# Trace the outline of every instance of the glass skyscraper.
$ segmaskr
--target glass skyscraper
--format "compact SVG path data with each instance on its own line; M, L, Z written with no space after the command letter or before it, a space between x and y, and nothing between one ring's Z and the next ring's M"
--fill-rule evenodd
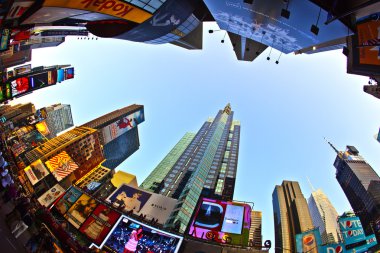
M240 123L237 121L233 121L233 112L229 104L224 109L219 111L215 118L211 118L205 122L199 131L195 134L187 133L148 177L141 185L142 188L174 198L178 199L177 204L169 219L166 224L166 227L171 227L181 232L185 231L200 196L226 200L232 200L233 196L236 174L240 133Z
M315 227L319 227L319 229L322 239L323 244L337 243L341 241L340 231L337 220L338 214L336 210L327 197L322 191L323 190L317 189L319 190L313 192L308 200L309 209L313 223Z
M277 185L274 190L272 197L274 216L275 240L275 253L286 252L296 252L295 241L295 235L304 232L313 228L313 225L308 206L306 200L303 195L298 182L292 181L283 181L281 186Z
M74 126L70 105L66 104L56 104L45 108L46 112L46 122L50 131L49 138L53 138L57 136L57 134L69 128Z

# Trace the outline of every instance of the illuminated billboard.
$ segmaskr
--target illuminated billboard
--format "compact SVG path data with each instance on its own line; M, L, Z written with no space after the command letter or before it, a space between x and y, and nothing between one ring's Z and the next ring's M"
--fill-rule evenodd
M343 236L343 239L347 245L366 240L366 237L362 226L359 217L348 217L344 218L339 218L338 222L339 224L340 229Z
M31 71L31 64L27 64L19 67L14 68L14 71L16 76L19 75L27 73Z
M82 192L76 188L74 187L72 187L68 190L67 190L65 194L55 205L56 210L63 215L68 211L71 207L79 198L82 194Z
M57 180L58 181L60 181L70 174L78 168L78 166L65 151L63 151L46 162L46 166L48 167L50 171Z
M202 198L190 225L189 234L194 237L207 240L212 240L219 243L227 244L242 245L247 246L248 242L250 223L250 217L251 209L250 205L236 202L231 202Z
M28 92L30 88L29 84L29 80L28 77L19 77L12 81L11 82L12 92L12 96L15 97L16 97L24 93Z
M0 52L8 50L9 47L9 43L11 35L11 30L9 29L2 29L1 31L0 48Z
M118 208L122 208L125 212L132 211L137 215L145 215L147 220L157 219L157 223L163 224L167 221L177 202L177 200L172 198L167 197L162 195L144 191L136 187L133 187L129 185L123 184L110 195L107 199L114 207Z
M379 52L380 40L380 12L378 13L374 13L370 15L364 17L357 20L357 35L358 40L359 60L359 64L375 65L379 66L380 64Z
M99 204L92 213L83 224L80 229L79 229L81 233L85 234L93 243L97 245L101 245L101 244L112 228L121 216L118 212L112 210L105 205Z
M281 12L286 6L283 1L273 0L255 0L252 4L248 4L241 0L218 1L212 0L204 0L205 4L212 14L220 29L228 31L256 41L260 41L265 44L285 53L289 53L318 44L336 39L345 37L351 33L346 26L339 20L334 21L328 25L319 25L319 32L317 36L310 31L312 25L316 23L317 18L320 13L320 20L326 20L328 15L326 11L310 1L298 0L288 1L288 9L291 13L290 19L286 19L281 16Z
M42 206L48 207L66 191L58 184L57 184L51 188L42 195L37 199Z
M66 79L70 79L74 78L74 69L73 67L71 68L67 68L63 71L65 71L65 79L68 80Z
M141 123L145 120L144 115L144 110L143 108L139 110L129 115L128 115L121 119L105 127L103 127L100 131L103 137L104 144L106 144L125 133L136 126Z
M57 72L56 70L53 70L33 75L29 76L30 85L33 90L43 88L49 85L52 85L56 83L57 81Z
M42 161L39 159L28 166L24 169L25 173L27 176L32 185L34 185L44 178L49 174L49 172L46 168Z
M65 76L64 69L58 69L57 72L57 82L59 82L59 83L65 80Z
M18 18L22 16L26 10L28 10L30 6L35 2L33 1L14 1L6 17L6 20L9 20Z
M316 229L310 230L306 232L299 234L296 235L296 246L297 252L301 252L316 253L321 252L320 245L322 245L322 241L319 230L317 227Z
M109 252L117 253L130 252L137 252L146 253L151 252L174 253L178 252L182 242L183 238L173 234L166 232L160 230L136 221L123 215L110 234L106 239L106 240L101 247Z
M44 120L40 122L35 124L36 129L44 136L46 137L47 136L50 134L50 131L45 120Z
M97 206L97 201L86 194L82 194L66 213L64 216L75 228L79 229L79 228L91 214L93 211Z
M75 0L59 0L61 1L53 0L45 0L43 6L46 7L59 7L89 11L101 13L113 16L119 18L132 21L140 24L152 16L151 14L137 7L127 3L125 1L113 0L100 0L102 1L94 0L85 0L81 1Z

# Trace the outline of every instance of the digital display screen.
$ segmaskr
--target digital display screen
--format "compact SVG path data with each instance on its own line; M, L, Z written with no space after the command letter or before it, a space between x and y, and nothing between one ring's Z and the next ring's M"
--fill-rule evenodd
M20 95L27 92L29 89L29 81L27 77L19 77L11 82L12 92L13 97Z
M221 231L226 233L241 234L242 227L243 223L244 210L244 206L227 205L225 214Z

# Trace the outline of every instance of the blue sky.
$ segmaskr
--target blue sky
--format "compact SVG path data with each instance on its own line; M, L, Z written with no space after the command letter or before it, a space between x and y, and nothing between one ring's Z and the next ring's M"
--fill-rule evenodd
M33 66L71 63L75 68L75 79L38 91L14 102L32 101L38 108L59 102L71 104L75 124L79 125L94 118L119 108L135 103L145 105L146 121L139 126L141 148L118 168L136 174L139 185L186 132L196 132L209 116L213 116L230 101L236 119L241 121L241 139L237 178L234 199L255 202L254 210L263 211L263 239L274 240L273 223L272 194L274 187L285 179L299 181L306 198L312 193L307 181L308 176L314 187L324 191L340 214L351 208L335 178L335 169L333 165L335 153L324 141L324 136L333 142L340 151L347 145L354 145L378 173L380 165L380 144L373 137L380 125L380 101L362 91L362 86L367 83L368 78L346 74L346 59L341 50L311 55L282 55L279 65L274 64L280 53L273 49L270 62L266 60L269 49L253 62L238 62L229 41L221 45L222 33L208 34L209 27L217 29L216 23L209 23L204 29L203 51L190 51L171 45L151 45L111 39L85 40L70 38L63 44L55 48L33 50Z

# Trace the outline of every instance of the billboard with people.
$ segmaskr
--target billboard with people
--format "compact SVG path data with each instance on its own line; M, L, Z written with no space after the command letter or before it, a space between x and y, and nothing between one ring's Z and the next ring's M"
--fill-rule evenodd
M97 206L97 201L86 194L82 194L66 213L64 216L75 228L79 229L79 228L91 214L93 211Z
M110 195L107 199L108 202L112 204L116 208L121 209L126 212L132 212L136 215L140 215L144 216L146 220L154 220L160 224L164 224L177 203L177 199L170 198L162 195L144 191L138 188L129 185L123 184Z
M206 198L202 198L196 211L193 219L190 225L189 234L194 237L207 240L211 240L219 243L239 245L247 246L249 237L250 220L251 206L244 203L215 200Z
M101 246L101 247L109 252L118 253L131 253L135 252L142 253L175 253L179 251L183 238L179 236L163 231L141 223L123 215L117 224Z
M42 161L40 159L32 163L24 169L25 173L27 176L32 185L34 185L37 183L49 174L49 172Z

